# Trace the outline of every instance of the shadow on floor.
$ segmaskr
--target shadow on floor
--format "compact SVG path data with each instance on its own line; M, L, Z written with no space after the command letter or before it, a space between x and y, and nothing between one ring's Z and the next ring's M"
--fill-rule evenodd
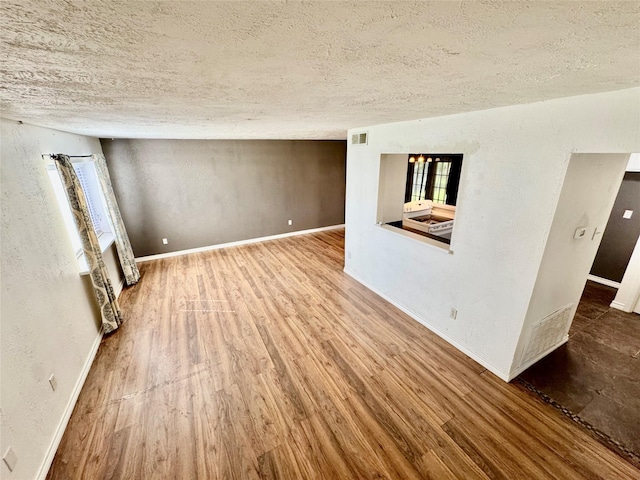
M588 428L595 428L597 434L620 452L632 458L636 464L640 459L640 315L622 312L608 307L616 293L615 289L589 281L586 286L570 330L568 342L520 375L517 379L531 390L541 395Z

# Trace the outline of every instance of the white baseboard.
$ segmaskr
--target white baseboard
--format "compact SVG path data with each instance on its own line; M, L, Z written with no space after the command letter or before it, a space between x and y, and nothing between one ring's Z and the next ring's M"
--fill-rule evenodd
M468 349L468 348L431 325L407 308L401 305L364 281L352 272L345 268L344 272L363 285L396 307L408 315L460 351L481 365L507 383L514 377L496 367L482 357Z
M587 277L589 281L590 280L597 283L612 287L618 289L619 289L621 284L617 282L607 279L593 275L589 274Z
M167 258L189 254L202 252L219 249L256 243L277 239L301 235L319 232L344 228L346 224L339 224L330 226L311 229L285 233L262 237L220 244L189 249L134 258L136 262L143 262L165 258Z
M37 480L45 480L52 463L57 450L75 406L82 388L85 382L100 345L103 336L102 329L93 344L75 385L61 419L56 429L56 431L40 469L36 477Z
M509 381L516 377L530 367L549 354L561 346L568 342L569 336L565 334L565 337L559 342L524 364L521 365L510 373L509 377Z
M125 283L125 279L123 278L119 284L114 290L114 295L115 293L116 298L118 298L122 291L124 287Z
M610 303L610 307L613 308L626 312L628 312L628 311L625 304L618 302L614 300Z

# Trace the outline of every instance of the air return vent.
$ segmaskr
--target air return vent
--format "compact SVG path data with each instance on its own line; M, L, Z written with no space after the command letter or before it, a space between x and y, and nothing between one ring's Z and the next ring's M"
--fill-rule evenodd
M354 134L352 136L352 144L356 145L359 144L367 144L368 137L367 132L362 132L364 133Z
M570 325L571 317L570 315L573 305L569 305L560 309L545 317L531 327L528 340L523 355L521 366L528 364L536 360L546 352L563 341L567 334Z

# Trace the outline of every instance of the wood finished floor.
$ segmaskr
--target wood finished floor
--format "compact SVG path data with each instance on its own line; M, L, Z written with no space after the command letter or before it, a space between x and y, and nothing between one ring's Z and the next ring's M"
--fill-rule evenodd
M344 231L333 231L142 263L142 282L122 293L120 300L127 322L114 334L103 340L49 473L48 479L444 479L639 479L639 471L596 441L557 411L513 385L506 384L342 272Z

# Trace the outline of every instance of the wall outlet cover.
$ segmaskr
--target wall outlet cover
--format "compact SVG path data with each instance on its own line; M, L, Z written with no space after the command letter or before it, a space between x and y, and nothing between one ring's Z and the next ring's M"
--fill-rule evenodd
M15 465L17 464L18 458L14 451L13 451L11 447L9 447L3 456L3 460L6 465L11 472L15 469Z
M634 210L625 210L623 214L623 218L626 219L630 219L632 217L633 211Z
M57 388L57 380L54 374L51 374L48 380L53 391L55 391Z
M586 235L586 227L578 227L575 231L573 239L580 239L585 237Z
M165 246L166 245L169 243L167 238L162 238L162 242Z

